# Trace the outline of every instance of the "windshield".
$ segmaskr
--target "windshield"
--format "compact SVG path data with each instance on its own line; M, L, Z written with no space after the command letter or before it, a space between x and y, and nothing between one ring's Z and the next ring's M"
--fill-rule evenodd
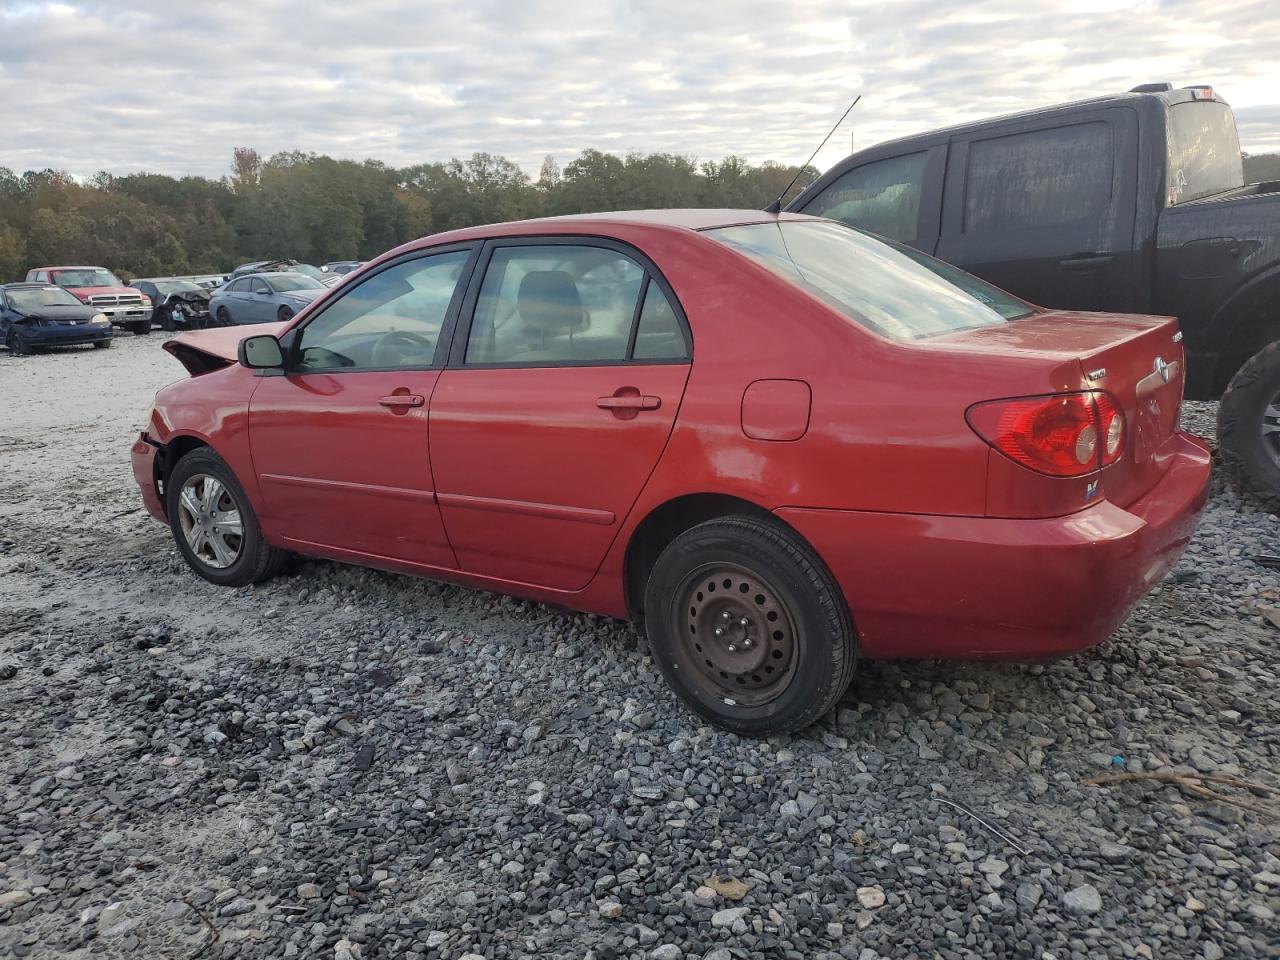
M16 310L23 312L34 311L43 307L68 305L83 306L80 300L70 293L58 287L45 287L33 289L12 289L6 292L6 296Z
M159 292L166 295L184 292L203 292L203 288L194 283L186 281L168 281L164 282L156 282L154 285Z
M74 269L51 271L51 279L61 287L72 288L107 287L123 287L121 281L108 270L99 268Z
M816 295L856 322L884 336L906 340L997 324L1032 314L1030 305L964 272L911 249L830 221L781 221L709 230L706 234L734 248L788 280Z
M309 277L296 273L267 276L263 278L276 292L304 289L324 289L323 284Z
M1172 105L1169 111L1168 130L1167 197L1169 205L1187 202L1243 186L1243 163L1235 121L1230 107L1222 102L1203 100Z

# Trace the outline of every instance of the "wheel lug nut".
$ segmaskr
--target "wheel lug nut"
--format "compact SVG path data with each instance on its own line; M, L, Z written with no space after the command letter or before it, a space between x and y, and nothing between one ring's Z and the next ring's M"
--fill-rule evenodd
M721 613L721 619L725 621L729 621L732 616L730 611L726 610Z
M714 631L714 635L718 638L723 636L725 632L723 628L717 627Z
M736 652L737 648L734 644L730 643L727 648L729 652Z
M739 625L743 627L749 627L749 621L745 616L739 620Z

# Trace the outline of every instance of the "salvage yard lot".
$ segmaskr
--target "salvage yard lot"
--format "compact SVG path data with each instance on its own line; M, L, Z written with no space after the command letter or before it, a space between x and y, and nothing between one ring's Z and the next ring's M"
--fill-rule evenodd
M255 589L218 589L191 574L161 526L142 513L126 455L156 389L184 374L155 337L122 337L110 349L0 360L0 710L0 957L189 956L222 957L658 957L824 956L1268 957L1280 947L1280 794L1205 783L1235 804L1151 780L1089 787L1083 780L1112 773L1178 769L1280 786L1280 633L1265 614L1280 605L1280 575L1253 562L1254 554L1280 552L1276 519L1219 484L1191 549L1110 642L1089 653L1044 666L937 663L862 664L836 716L802 735L754 742L698 725L668 692L630 626L479 592L323 562L297 561L285 576ZM1191 430L1212 435L1213 405L1188 405Z

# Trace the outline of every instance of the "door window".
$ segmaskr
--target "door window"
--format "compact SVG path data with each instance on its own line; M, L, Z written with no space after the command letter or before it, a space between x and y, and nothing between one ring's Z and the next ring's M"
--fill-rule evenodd
M688 357L688 349L679 320L668 298L656 282L648 280L638 324L632 356L636 360L663 360L682 359Z
M483 280L468 337L465 364L553 365L562 363L626 361L646 275L642 267L626 255L606 247L558 244L500 247L493 251Z
M1089 122L978 141L969 145L964 212L964 232L1046 227L1095 219L1110 206L1113 179L1114 153L1111 125L1104 122Z
M295 367L306 370L353 368L360 369L386 369L402 367L428 367L433 365L442 330L462 272L471 254L470 250L457 250L405 261L378 272L350 288L302 329Z
M804 209L803 213L839 220L847 224L905 243L917 240L919 216L927 153L923 151L865 164L847 172L829 186Z

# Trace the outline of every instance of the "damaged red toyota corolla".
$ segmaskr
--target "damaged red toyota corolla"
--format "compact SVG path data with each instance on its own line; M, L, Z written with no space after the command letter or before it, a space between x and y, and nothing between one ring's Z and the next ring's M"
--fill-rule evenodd
M563 218L469 229L427 238L383 255L284 325L187 333L165 345L194 375L160 391L147 429L133 446L134 468L150 513L170 524L179 550L203 578L236 586L270 577L289 551L445 579L636 621L647 635L656 664L685 703L712 723L753 736L803 727L825 714L847 686L857 657L1050 657L1104 640L1184 548L1206 499L1210 457L1203 443L1179 430L1183 361L1176 323L1169 318L1057 313L1037 309L947 265L826 220L746 211L663 211Z

